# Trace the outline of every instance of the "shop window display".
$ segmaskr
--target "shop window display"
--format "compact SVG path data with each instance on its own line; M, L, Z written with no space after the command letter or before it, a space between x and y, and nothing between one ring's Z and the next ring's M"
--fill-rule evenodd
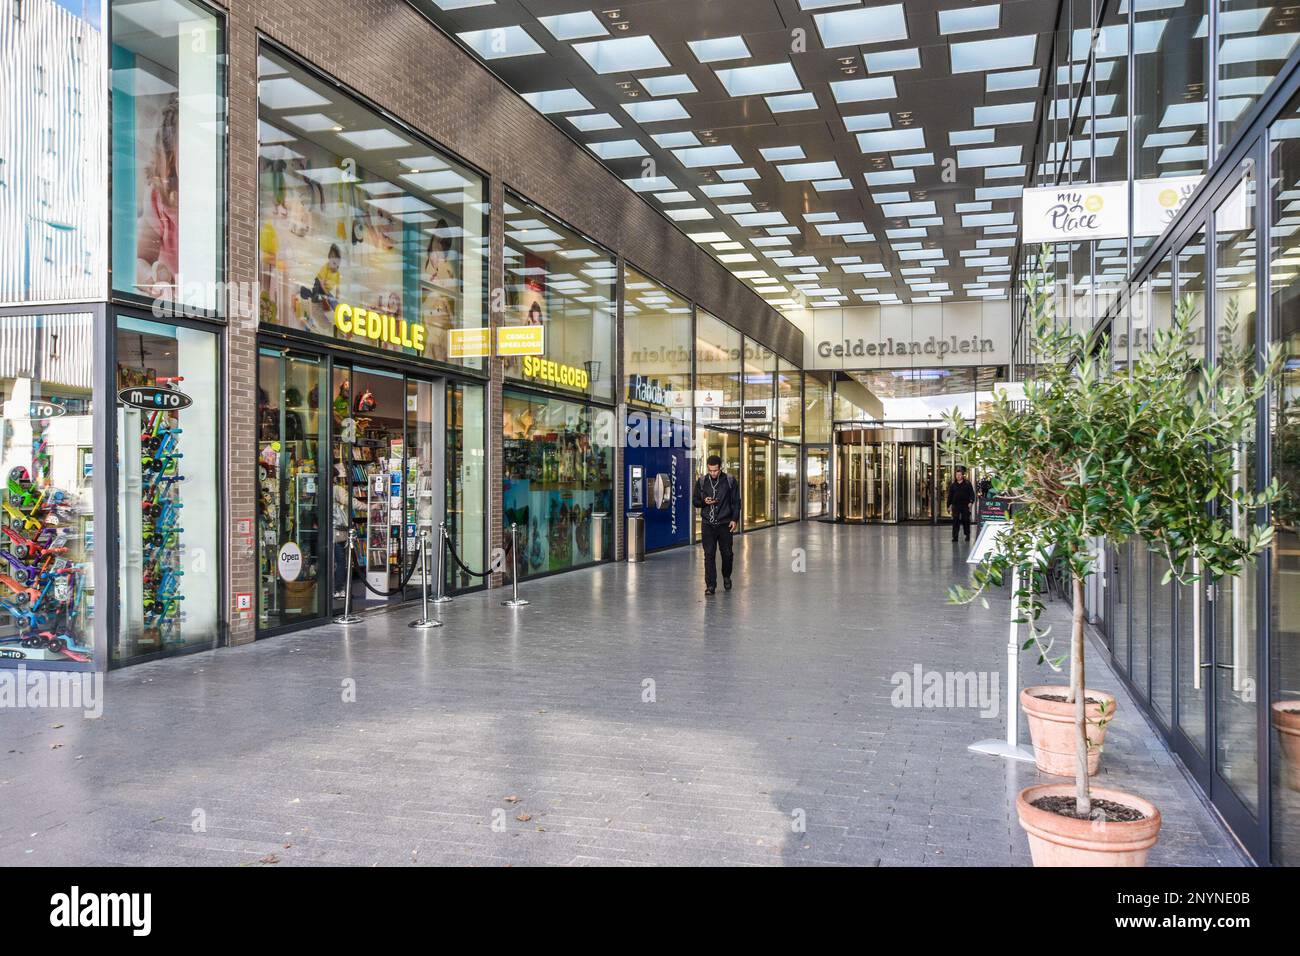
M675 418L689 420L691 413L691 383L693 352L692 331L692 310L689 302L673 293L652 279L630 268L626 268L624 279L624 361L626 380L626 399L628 404Z
M93 317L87 313L0 317L0 327L9 346L0 353L0 470L6 483L0 498L0 663L39 661L90 663L93 659L94 578L92 571L95 526L92 497L94 424L92 419Z
M773 443L768 439L746 435L744 441L745 456L743 485L744 495L744 517L745 531L773 524L774 460Z
M799 462L800 454L800 446L792 444L782 443L777 446L778 459L776 464L777 482L778 520L783 521L795 520L799 518L800 496Z
M221 279L224 236L222 191L225 117L223 36L219 17L189 0L175 0L165 6L143 0L113 0L111 5L112 153L112 272L115 291L211 311L220 309L217 283Z
M696 390L695 395L697 423L707 423L739 428L741 409L741 361L742 337L740 333L707 313L697 310L695 354L696 360Z
M504 401L503 446L503 547L510 547L510 525L518 525L518 562L520 577L575 567L610 558L612 540L613 476L613 413L559 400L506 392Z
M267 47L259 55L259 265L260 321L382 351L482 368L482 355L453 358L451 331L483 326L486 207L481 177L430 148Z
M566 227L534 205L513 194L507 194L505 205L504 265L506 274L507 326L542 326L544 354L504 358L505 377L594 399L613 401L613 388L617 266L612 254Z
M218 369L217 336L211 332L118 316L116 346L119 590L119 620L111 645L114 664L191 648L215 646L219 625L218 467Z
M451 546L472 571L485 568L485 501L486 473L485 390L483 386L449 381L447 389L447 487L446 520ZM481 584L483 579L466 574L448 555L445 565L446 584L452 588L469 588Z

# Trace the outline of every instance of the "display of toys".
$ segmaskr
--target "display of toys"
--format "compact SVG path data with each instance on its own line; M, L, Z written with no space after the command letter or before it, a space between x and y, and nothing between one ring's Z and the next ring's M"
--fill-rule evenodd
M143 607L145 636L162 647L181 642L182 604L184 596L179 593L184 528L180 524L182 508L181 489L185 477L179 473L182 454L179 448L182 432L175 413L160 409L147 415L141 434L141 494L143 554ZM156 381L160 387L177 388L183 377L159 377Z

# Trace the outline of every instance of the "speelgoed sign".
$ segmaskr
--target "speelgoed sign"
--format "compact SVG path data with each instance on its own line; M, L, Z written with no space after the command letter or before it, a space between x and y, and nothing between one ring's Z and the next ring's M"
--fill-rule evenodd
M1113 183L1065 185L1024 189L1022 203L1022 238L1025 243L1050 243L1126 237L1128 228L1128 183Z

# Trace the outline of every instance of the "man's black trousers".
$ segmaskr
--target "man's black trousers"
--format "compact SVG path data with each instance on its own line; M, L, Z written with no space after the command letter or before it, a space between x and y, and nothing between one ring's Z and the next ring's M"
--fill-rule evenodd
M705 582L707 588L717 588L716 554L720 549L722 558L722 575L724 579L731 579L733 567L733 536L728 524L714 524L702 522L702 538L705 560Z
M952 514L952 540L957 542L959 526L963 531L966 540L970 540L971 524L970 507L962 506L953 507Z

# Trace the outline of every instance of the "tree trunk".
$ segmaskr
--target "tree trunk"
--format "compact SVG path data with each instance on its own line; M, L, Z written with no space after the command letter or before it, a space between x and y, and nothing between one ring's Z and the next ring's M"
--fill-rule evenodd
M1079 816L1083 818L1092 816L1088 782L1088 752L1087 705L1084 652L1084 578L1073 576L1073 605L1071 643L1071 680L1070 691L1075 708L1076 738L1076 809Z

